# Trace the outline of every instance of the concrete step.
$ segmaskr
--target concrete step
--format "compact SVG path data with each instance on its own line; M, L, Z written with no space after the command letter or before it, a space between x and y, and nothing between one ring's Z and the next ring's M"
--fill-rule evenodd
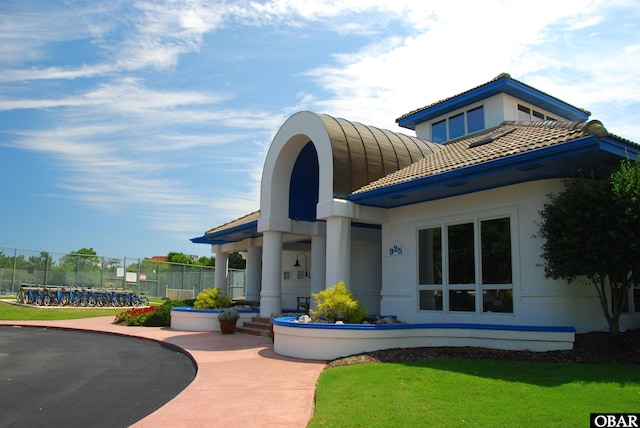
M253 317L251 321L244 322L242 326L236 328L236 332L259 336L266 337L271 337L271 319L266 317Z
M241 326L243 327L236 327L236 332L241 333L257 336L266 337L271 337L270 330L257 329L255 328L247 327Z

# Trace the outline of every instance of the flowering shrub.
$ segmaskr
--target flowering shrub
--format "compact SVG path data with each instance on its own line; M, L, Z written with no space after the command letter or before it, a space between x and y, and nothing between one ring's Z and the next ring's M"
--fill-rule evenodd
M310 315L314 322L329 322L334 323L338 321L355 324L361 323L364 319L366 310L358 301L351 292L346 289L344 282L340 281L332 287L326 289L318 293L313 293L312 296L316 301L317 310L310 310Z
M232 300L228 297L220 294L221 289L217 288L213 288L211 289L207 289L197 295L196 299L193 306L196 309L214 309L226 307L230 306L232 304Z
M114 323L132 326L170 326L170 314L171 302L166 302L160 306L154 306L142 308L133 308L116 315Z

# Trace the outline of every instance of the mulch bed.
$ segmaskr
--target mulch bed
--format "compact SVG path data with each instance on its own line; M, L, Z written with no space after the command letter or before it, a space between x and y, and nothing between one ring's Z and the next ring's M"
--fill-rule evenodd
M329 363L329 367L387 362L404 362L445 358L458 358L534 362L563 363L590 364L640 364L640 329L634 329L612 336L607 332L595 332L583 334L577 334L573 350L567 351L554 351L542 352L497 350L472 347L440 347L400 348L375 351L337 359Z

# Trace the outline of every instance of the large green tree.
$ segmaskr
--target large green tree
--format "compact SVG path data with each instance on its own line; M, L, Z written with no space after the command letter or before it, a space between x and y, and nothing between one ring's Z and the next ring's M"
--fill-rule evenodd
M629 288L640 282L640 163L626 159L607 179L599 179L582 177L566 181L564 192L549 195L549 201L540 213L542 218L539 236L545 239L543 246L544 271L547 278L562 279L570 283L579 278L585 278L597 291L603 313L607 321L611 335L619 334L619 318L628 306Z
M61 258L59 263L62 268L66 270L99 270L101 267L100 259L97 255L96 251L92 248L83 248L70 253Z

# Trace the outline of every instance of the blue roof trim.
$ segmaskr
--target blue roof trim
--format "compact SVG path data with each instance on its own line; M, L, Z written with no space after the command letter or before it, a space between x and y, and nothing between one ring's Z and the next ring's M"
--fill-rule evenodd
M417 125L456 110L503 92L571 121L586 121L590 117L587 112L511 78L503 77L461 94L421 110L406 115L396 120L399 126L409 129L414 130Z
M200 313L210 313L215 314L222 313L225 309L198 309L191 307L172 307L169 312L177 312ZM234 308L238 313L243 314L243 313L248 314L252 314L259 313L259 309L240 309Z
M484 330L519 331L546 332L575 333L576 329L570 326L540 326L518 325L485 324L481 323L429 323L395 324L341 324L341 325L330 323L301 323L296 321L296 317L281 317L273 319L273 324L289 327L302 328L355 330L384 330L407 329L461 329Z
M576 140L490 161L461 168L435 175L404 182L365 192L349 195L348 199L358 204L388 208L401 206L499 187L526 181L534 181L538 179L557 177L568 177L566 171L562 174L549 175L549 171L543 168L531 175L524 175L520 178L515 177L482 186L479 179L489 176L538 163L552 161L598 151L604 151L622 159L628 155L632 156L640 154L640 147L632 147L617 140L609 137L599 138L592 136L587 136ZM448 186L452 189L448 193L435 196L429 195L427 191ZM416 192L422 192L426 194L422 198L405 200L407 196ZM472 182L477 185L470 190L466 191L462 190L465 186L457 186L461 184L468 184ZM571 168L568 163L565 168Z
M257 229L257 220L256 220L230 228L221 230L221 231L189 239L193 243L214 245L218 244L222 244L230 242L236 242L240 240L245 239L247 234L258 236ZM243 235L240 237L236 236L238 235Z

